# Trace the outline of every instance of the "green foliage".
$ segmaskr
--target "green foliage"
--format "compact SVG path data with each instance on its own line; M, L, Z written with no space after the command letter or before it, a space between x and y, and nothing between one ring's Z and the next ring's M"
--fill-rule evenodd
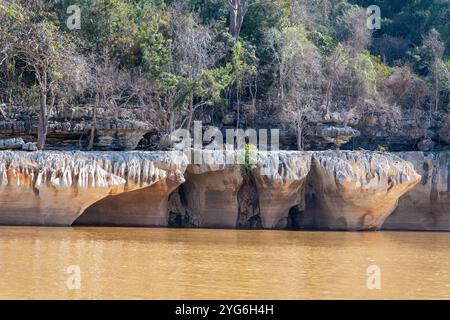
M375 56L370 54L366 49L355 59L351 60L350 64L351 63L355 66L362 76L365 85L367 89L371 91L375 91L376 89L377 80L386 78L390 76L393 72L391 68L381 63L379 56Z
M236 41L232 53L231 64L233 68L233 73L234 81L237 87L241 89L243 82L255 76L257 71L256 59L253 47L248 45L240 41Z
M384 146L380 146L380 144L376 149L375 151L383 153L388 152L388 147Z
M142 65L149 71L151 76L159 80L168 67L168 64L172 61L171 48L171 40L165 37L162 32L163 29L168 27L168 21L166 17L160 13L156 13L154 16L142 23L136 31L135 41L139 47L142 57Z
M307 36L310 41L320 50L321 54L327 57L329 57L335 50L337 46L338 42L333 39L333 38L318 31L314 30L309 32L308 32Z
M419 89L407 88L413 102L417 95L418 104L429 104L429 91L437 80L441 106L448 106L449 96L450 4L448 0L389 1L381 0L329 0L327 8L321 0L302 1L280 0L249 0L250 5L244 17L239 40L235 39L228 31L230 13L226 0L80 0L76 3L82 8L81 30L67 30L66 23L68 6L74 4L72 0L46 1L11 0L0 2L0 38L6 58L0 66L0 85L1 99L17 99L18 92L30 91L22 96L36 97L36 82L35 71L28 67L22 45L6 46L33 25L35 37L29 39L25 52L49 62L48 71L53 80L63 82L68 74L60 56L67 50L94 59L90 68L95 69L95 61L105 59L118 67L116 71L144 78L149 83L143 90L150 98L144 101L153 109L156 104L165 111L176 108L182 118L179 123L192 116L193 107L232 107L243 104L262 105L262 111L266 111L267 105L290 104L314 111L322 105L339 107L356 105L368 97L376 100L380 83L388 80L397 66L411 65L418 77L410 75ZM372 45L363 31L355 41L355 21L362 17L355 14L373 4L381 6L382 29L374 31ZM432 28L437 29L446 49L444 56L438 61L424 44L425 37ZM135 89L131 85L123 95L128 96ZM396 99L391 104L402 104ZM348 19L352 13L355 20Z
M252 7L251 5L245 18L245 22L241 31L241 37L249 41L253 44L257 44L261 42L267 30L274 28L281 30L283 28L289 26L289 17L291 10L292 0L276 0L270 1L260 0L253 3Z
M377 75L377 79L381 79L389 77L393 73L393 69L390 67L382 63L381 58L381 56L377 55L373 55L367 52L363 53L369 55L372 65Z
M235 79L232 73L232 65L227 63L226 67L220 67L209 70L204 70L201 75L195 92L196 96L205 96L210 98L208 104L219 104L223 105L222 95L221 97L222 92L229 88L234 80Z
M248 143L244 143L243 149L242 149L238 155L238 163L243 163L242 167L243 171L244 174L248 174L256 167L258 154L258 148L254 144Z
M445 44L446 48L446 55L450 56L450 1L446 0L426 0L404 1L368 0L348 0L351 2L366 8L370 5L377 5L380 7L382 16L382 28L375 33L375 37L380 38L386 35L397 38L409 42L414 46L420 46L424 37L432 28L436 28L440 33ZM407 47L402 54L406 51Z
M201 19L205 24L216 22L218 21L224 23L228 17L229 14L227 2L223 0L207 0L209 1L201 0L166 0L166 3L168 6L176 3L180 3L186 7L191 11L197 13Z

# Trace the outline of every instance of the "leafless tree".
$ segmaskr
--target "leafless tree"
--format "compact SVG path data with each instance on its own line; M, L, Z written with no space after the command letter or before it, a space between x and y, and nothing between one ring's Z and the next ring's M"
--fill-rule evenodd
M336 85L344 75L348 75L348 64L351 59L357 59L359 54L368 46L371 40L371 34L365 24L366 22L366 16L364 10L356 9L351 9L338 18L337 24L339 32L338 37L342 43L338 45L334 52L328 59L326 66L328 77L324 98L325 112L328 113L331 105L333 95Z
M240 35L241 30L244 19L250 7L262 4L262 5L266 4L271 5L278 5L272 0L225 0L228 5L230 13L229 24L229 31L232 36L236 39L238 39Z
M424 39L423 44L429 51L431 55L432 59L432 69L434 81L434 93L435 111L437 111L439 106L439 76L440 70L444 69L442 60L445 49L444 45L441 40L439 32L434 28L430 30L430 31L426 38Z
M178 6L171 6L172 19L171 30L173 34L174 44L174 63L171 69L172 73L186 78L188 82L183 89L188 98L188 117L186 126L189 131L192 124L194 112L196 109L205 104L204 101L194 102L195 86L203 72L213 65L215 61L215 57L211 54L211 36L208 28L198 23L193 15L187 12L182 8Z
M232 36L236 39L240 38L239 37L243 21L249 7L251 0L226 0L230 10L230 18L229 31Z
M297 143L299 150L303 150L303 131L307 123L307 114L315 110L319 106L320 102L322 75L322 69L319 57L318 49L307 39L305 30L301 27L288 27L279 36L275 35L278 39L276 45L279 49L277 53L277 57L279 65L278 102L281 109L281 114L282 120L291 124L297 133Z

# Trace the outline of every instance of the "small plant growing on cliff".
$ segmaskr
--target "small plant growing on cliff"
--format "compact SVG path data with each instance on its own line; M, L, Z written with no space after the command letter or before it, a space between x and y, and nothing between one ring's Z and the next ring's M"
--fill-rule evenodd
M380 144L376 149L377 152L383 152L381 153L388 152L388 148L384 146L380 146Z
M250 143L248 137L246 137L244 146L239 155L238 163L241 163L243 167L244 174L249 174L254 167L257 161L257 154L258 150L256 146L255 145Z

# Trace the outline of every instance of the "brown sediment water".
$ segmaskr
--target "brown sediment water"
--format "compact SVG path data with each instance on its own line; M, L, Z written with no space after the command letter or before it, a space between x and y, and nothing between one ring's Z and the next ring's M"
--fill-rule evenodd
M346 299L407 299L450 298L450 233L390 232L309 232L144 228L66 228L0 227L0 299ZM368 289L367 284L367 269L375 264L380 270L380 289ZM78 266L80 271L80 289L73 289L70 282L74 274L68 272L69 266Z

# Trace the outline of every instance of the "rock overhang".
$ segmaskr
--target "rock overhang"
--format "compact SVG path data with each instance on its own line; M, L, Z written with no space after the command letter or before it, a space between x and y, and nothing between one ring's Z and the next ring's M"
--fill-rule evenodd
M246 195L258 202L256 213L263 228L285 228L288 222L290 208L299 208L305 216L306 228L359 230L378 229L396 206L399 198L419 182L420 178L411 164L392 154L361 151L293 151L259 152L257 160L249 169L241 164L227 163L226 159L237 159L240 151L207 151L201 152L208 161L200 164L191 164L185 153L174 151L142 152L138 151L122 152L62 152L54 151L29 153L16 151L0 151L0 182L7 204L0 211L5 213L9 205L17 215L17 224L21 223L22 217L35 211L36 219L24 219L31 223L51 225L51 216L56 216L55 224L69 225L87 208L99 201L108 202L110 198L120 204L119 198L112 198L121 194L125 200L130 192L130 199L122 201L129 204L132 199L134 208L158 216L158 225L164 225L168 220L167 203L171 194L181 185L186 209L196 222L196 226L236 228L240 213L243 186L257 195ZM57 197L58 190L65 200L74 202L72 213L65 219L61 219L62 211L68 209L57 202L52 206L51 201ZM126 208L115 205L116 215L114 226L127 220ZM26 205L21 209L17 202L11 201L11 196L23 190L26 195L16 201L28 201L33 205ZM12 223L16 219L10 214L0 214L0 223ZM312 193L315 198L314 209L308 201ZM154 203L155 211L148 209L150 201ZM142 225L151 226L154 220L148 220ZM132 224L138 226L142 215ZM142 202L142 206L134 206L134 202ZM45 214L46 209L52 211L50 215ZM106 205L100 211L112 206ZM40 192L37 196L34 188ZM88 201L83 203L83 196Z

